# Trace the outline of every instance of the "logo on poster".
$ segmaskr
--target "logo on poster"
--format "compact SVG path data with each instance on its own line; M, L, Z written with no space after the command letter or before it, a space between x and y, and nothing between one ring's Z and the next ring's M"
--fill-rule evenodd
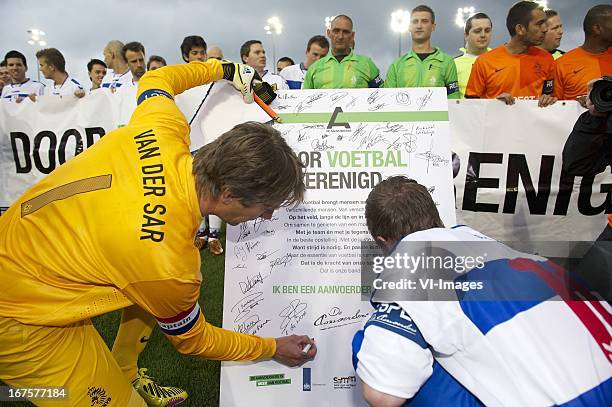
M255 382L256 387L260 387L278 385L282 385L291 384L291 378L286 378L284 372L279 374L275 374L259 375L249 376L249 381Z
M346 129L350 129L351 128L348 122L344 122L336 121L339 113L343 113L343 111L341 107L336 107L328 123L327 129L331 129L336 126L343 127Z
M311 391L312 384L311 383L311 368L303 368L303 391Z
M333 388L336 389L350 389L356 387L357 382L356 377L357 376L334 376L333 379Z

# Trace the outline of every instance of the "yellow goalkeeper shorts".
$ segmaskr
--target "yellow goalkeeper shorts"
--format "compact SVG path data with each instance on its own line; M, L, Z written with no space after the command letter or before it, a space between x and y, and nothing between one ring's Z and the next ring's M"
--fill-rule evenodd
M37 389L49 387L60 387L65 389L66 395L62 399L60 394L55 398L29 398L33 403L40 406L100 406L104 407L125 406L146 406L144 400L138 395L124 375L104 342L89 319L64 327L55 327L24 325L13 319L0 317L0 379L15 389Z

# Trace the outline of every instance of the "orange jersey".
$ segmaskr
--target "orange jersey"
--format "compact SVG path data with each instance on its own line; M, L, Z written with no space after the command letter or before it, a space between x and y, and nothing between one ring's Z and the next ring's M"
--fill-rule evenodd
M591 80L607 75L612 75L612 47L609 47L607 51L597 54L590 53L584 50L580 46L566 53L555 62L554 77L554 96L561 100L573 100L580 96L587 95L587 83Z
M466 91L466 97L493 99L503 93L508 93L515 97L534 99L545 93L553 93L553 76L554 60L550 53L536 47L529 47L527 54L510 54L504 44L494 49L478 57L472 68Z

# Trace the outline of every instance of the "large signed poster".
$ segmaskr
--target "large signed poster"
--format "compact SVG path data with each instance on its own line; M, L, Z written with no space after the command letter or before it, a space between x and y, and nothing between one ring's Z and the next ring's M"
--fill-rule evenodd
M278 210L270 221L259 220L228 228L223 327L237 331L271 337L305 333L315 339L319 350L316 359L300 368L290 369L273 362L253 364L223 363L221 376L221 406L247 405L338 406L363 405L351 360L351 341L354 333L370 313L370 303L361 301L362 288L360 276L360 242L369 238L364 217L364 202L373 185L391 175L400 174L412 177L428 187L446 225L455 224L455 213L446 93L443 88L415 89L344 90L288 92L280 94L274 106L284 122L276 126L306 165L306 201L298 207Z

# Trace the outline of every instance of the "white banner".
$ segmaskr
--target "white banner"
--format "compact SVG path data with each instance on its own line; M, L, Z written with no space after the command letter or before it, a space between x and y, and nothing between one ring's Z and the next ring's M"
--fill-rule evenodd
M492 100L467 100L449 102L452 146L460 160L460 168L455 180L457 192L457 216L459 223L466 224L494 238L505 241L592 241L601 233L607 221L605 212L612 213L612 177L610 169L594 177L572 177L562 172L562 153L565 142L582 110L576 102L560 102L545 108L539 108L536 101L522 101L511 106Z
M91 145L117 126L119 111L110 92L96 92L84 99L49 97L39 97L37 102L32 102L27 98L20 104L2 100L0 106L0 208L7 207L24 192L56 167Z
M21 104L4 100L0 100L0 214L24 192L56 167L91 145L113 129L127 124L136 105L136 87L122 88L114 94L104 88L93 92L82 99L72 97L40 96L35 103L26 98ZM220 81L215 83L209 94L209 85L193 88L175 97L177 103L189 122L193 120L192 151L217 137L237 124L247 120L266 121L267 117L257 105L245 105L242 99L229 82ZM206 96L205 104L201 103Z
M491 236L504 241L529 240L549 241L558 240L591 240L599 234L607 221L603 213L612 211L612 182L609 170L593 178L571 177L561 173L561 154L565 140L582 109L574 102L558 103L546 108L538 108L534 101L519 101L511 107L493 100L462 100L449 103L451 144L459 159L459 171L455 178L457 218L459 222L467 224ZM0 100L0 213L26 190L57 166L117 127L127 123L135 105L133 92L126 91L113 94L103 91L96 91L82 99L71 98L41 97L35 104L27 99L20 104ZM190 121L198 111L192 125L192 149L196 149L238 123L247 120L267 121L267 117L256 105L245 105L230 85L221 81L215 83L204 105L199 107L208 90L208 85L194 88L177 97L177 103ZM473 179L477 170L480 180L465 183L466 179ZM470 156L473 162L468 173Z
M452 172L446 92L444 88L413 88L409 89L363 89L290 92L281 93L274 106L284 123L275 126L284 136L307 167L305 182L307 190L304 204L296 208L279 210L270 221L255 220L227 229L226 263L223 326L227 329L270 337L304 334L314 338L318 348L317 358L298 369L285 368L274 361L254 364L222 363L220 406L273 405L279 398L291 401L292 406L337 406L364 405L352 364L350 344L354 333L370 312L370 304L361 301L361 241L370 240L364 217L364 201L375 184L392 175L406 175L429 187L444 223L455 224Z

